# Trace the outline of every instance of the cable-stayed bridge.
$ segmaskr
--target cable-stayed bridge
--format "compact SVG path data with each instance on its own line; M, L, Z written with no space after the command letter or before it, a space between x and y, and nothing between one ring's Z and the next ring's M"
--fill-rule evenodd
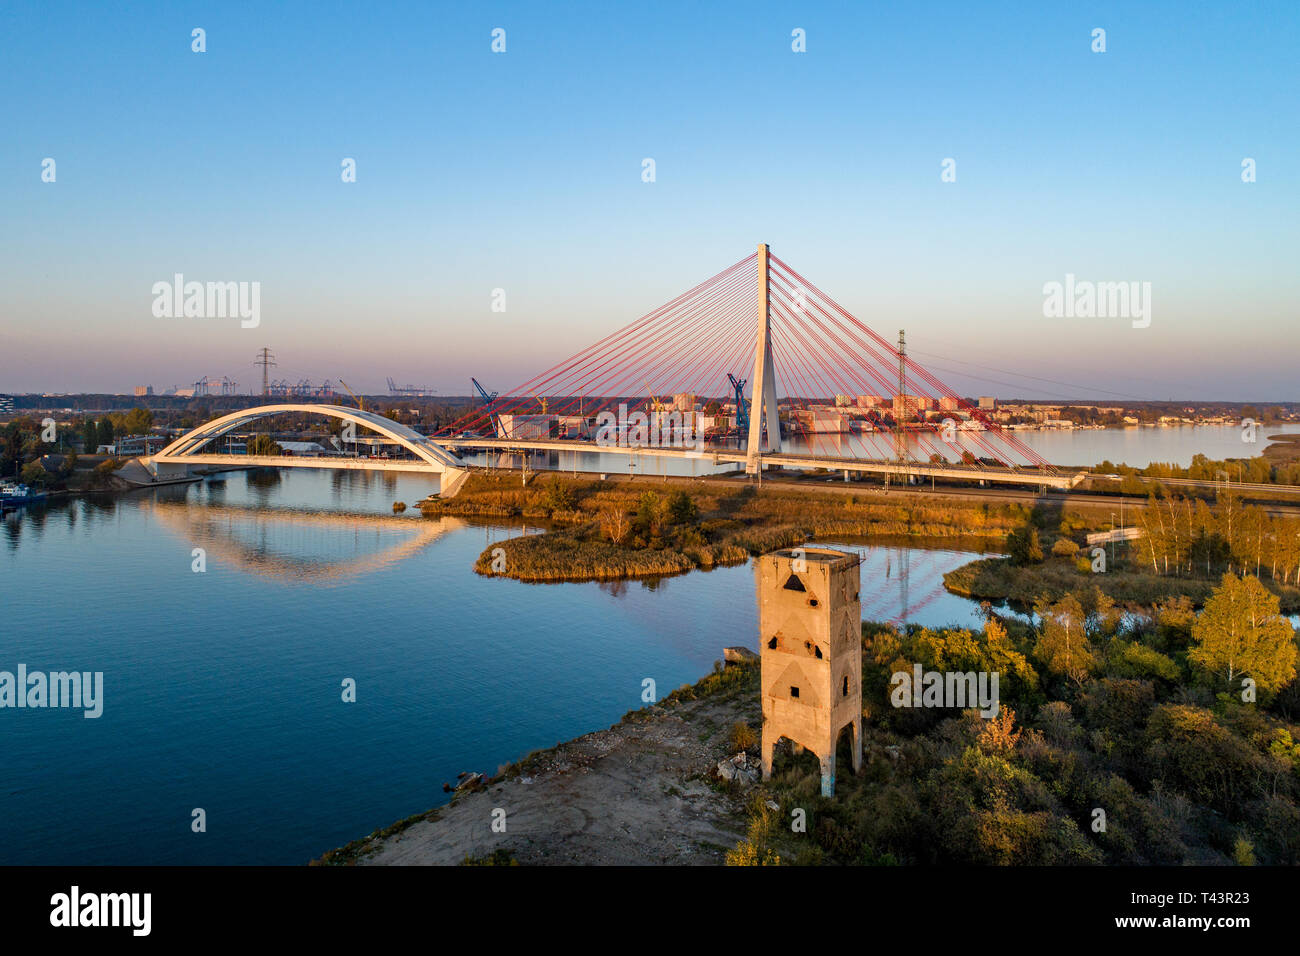
M435 437L448 448L511 451L575 451L705 458L717 464L743 464L750 475L774 466L1070 488L1083 476L1066 476L906 354L905 342L890 343L760 244L757 252L531 379L490 398ZM728 381L746 386L731 412L731 440L701 440L699 427L684 427L698 397L730 399ZM578 435L538 434L538 422L563 426L577 422Z
M908 477L1069 488L1085 476L1066 476L908 356L901 331L897 344L884 339L761 244L753 254L516 387L485 397L482 404L434 436L425 436L373 413L326 405L269 405L223 416L180 437L145 463L158 475L244 456L222 455L211 447L222 435L282 411L330 415L379 433L412 457L399 467L444 474L444 494L452 493L472 466L464 457L467 452L570 452L700 459L760 476L765 468L827 469ZM392 469L397 462L371 459L298 458L294 466Z

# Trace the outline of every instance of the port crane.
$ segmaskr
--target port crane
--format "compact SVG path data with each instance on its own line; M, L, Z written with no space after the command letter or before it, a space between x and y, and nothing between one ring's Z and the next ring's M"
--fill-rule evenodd
M490 409L498 395L497 391L488 392L477 379L472 377L471 382L481 398L483 406ZM491 412L491 420L493 424L495 435L502 436L502 431L498 416L495 412Z
M748 409L743 394L743 390L748 380L739 380L730 373L726 374L734 391L737 414L737 425L742 435L748 432L749 424Z
M656 417L662 417L664 406L653 392L650 387L648 382L646 382L647 391L649 398L649 409Z
M435 395L437 390L426 386L421 386L410 384L403 386L399 386L390 375L387 382L390 395L397 396L426 397L431 397Z
M348 393L357 403L360 410L365 412L364 402L362 398L354 392L352 388L340 377L339 382Z

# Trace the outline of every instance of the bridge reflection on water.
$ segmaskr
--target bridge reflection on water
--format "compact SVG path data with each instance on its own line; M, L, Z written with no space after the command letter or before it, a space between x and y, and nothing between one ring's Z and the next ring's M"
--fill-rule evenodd
M430 520L360 514L330 513L188 503L162 500L145 506L161 526L194 548L203 548L212 564L287 583L332 586L381 570L418 554L445 535L467 525L456 517Z
M191 547L204 548L211 564L284 583L333 586L389 567L419 555L444 536L478 524L451 516L432 519L357 513L308 511L290 508L153 500L141 505L161 526ZM943 586L943 575L970 554L946 549L925 550L910 546L840 542L831 545L858 553L862 556L863 619L900 623L930 616L926 611L950 596ZM503 528L497 522L481 524L484 548L503 538L542 530L534 527ZM640 586L651 582L602 582L602 588L617 596L630 584ZM969 624L970 601L953 602L955 618Z

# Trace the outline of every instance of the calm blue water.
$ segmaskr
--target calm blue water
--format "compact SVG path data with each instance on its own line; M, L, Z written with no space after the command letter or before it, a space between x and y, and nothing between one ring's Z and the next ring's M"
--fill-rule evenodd
M707 673L726 645L757 646L753 575L749 565L643 583L530 585L474 575L471 564L487 543L528 529L391 515L393 501L415 502L437 487L425 478L289 469L268 478L232 473L225 480L8 515L0 525L0 669L103 671L104 716L92 721L74 710L0 710L0 864L297 863L446 799L441 786L463 770L490 771L535 749L609 725L641 704L642 679L654 678L660 696ZM975 604L942 591L941 574L971 559L969 553L862 546L864 617L975 624ZM190 832L192 809L207 813L207 833ZM341 702L341 681L356 680L357 702ZM206 551L206 572L192 571L194 547Z
M1015 438L1053 464L1062 467L1090 468L1104 461L1141 468L1157 462L1187 467L1197 453L1215 460L1254 457L1263 453L1271 435L1300 433L1300 424L1259 426L1254 443L1242 442L1243 429L1230 425L1193 425L1166 427L1139 427L1012 432ZM529 468L565 471L602 472L617 475L649 475L698 476L737 470L737 464L714 465L707 455L700 458L663 458L646 454L637 455L581 452L555 452L530 454ZM867 437L859 435L787 436L784 440L784 451L835 457L878 457L888 451L892 437L882 433ZM948 459L957 460L965 449L978 456L989 454L976 433L956 432L954 450L943 449ZM467 453L466 458L475 464L518 468L519 455ZM925 461L935 449L935 442L928 437L924 446L911 434L907 442L912 456ZM740 447L735 441L728 445L710 445L708 450Z

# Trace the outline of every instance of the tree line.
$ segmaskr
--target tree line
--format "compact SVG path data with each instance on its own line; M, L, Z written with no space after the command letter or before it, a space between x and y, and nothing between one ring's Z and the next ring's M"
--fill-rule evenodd
M1151 493L1146 508L1139 511L1136 523L1143 533L1141 539L1133 543L1134 558L1150 565L1155 574L1187 577L1210 576L1226 572L1247 573L1286 585L1300 584L1300 519L1270 515L1255 505L1242 505L1235 494L1227 493L1213 508L1204 501L1185 498L1168 498L1161 500Z

